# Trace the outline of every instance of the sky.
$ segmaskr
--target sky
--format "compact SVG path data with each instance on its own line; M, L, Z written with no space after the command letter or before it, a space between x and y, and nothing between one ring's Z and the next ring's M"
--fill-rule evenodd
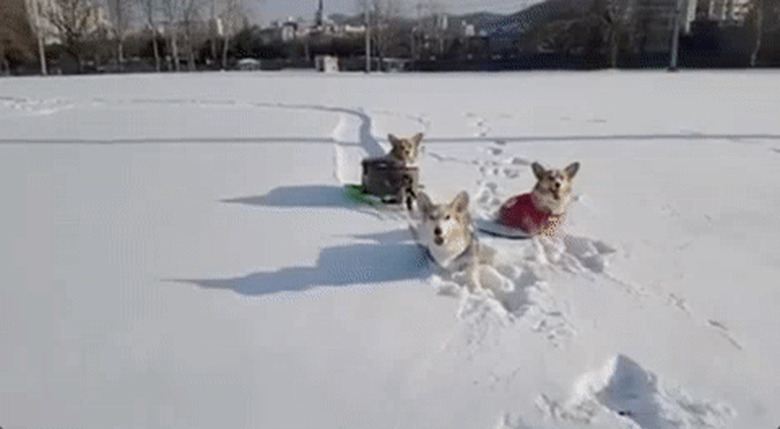
M258 16L262 21L279 20L291 16L312 19L318 4L318 0L251 0ZM445 12L456 14L478 11L485 11L509 13L518 11L538 1L532 0L435 0ZM352 14L357 12L357 0L323 0L325 14L342 13ZM405 14L412 14L418 3L427 4L433 0L395 0L400 2Z

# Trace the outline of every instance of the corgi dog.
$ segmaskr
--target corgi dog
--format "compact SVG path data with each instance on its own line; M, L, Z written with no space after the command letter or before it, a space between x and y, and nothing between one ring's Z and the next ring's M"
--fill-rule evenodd
M421 143L423 137L423 133L418 133L408 138L399 138L392 134L388 134L388 140L392 146L391 151L382 158L399 162L406 166L410 166L415 165L419 156Z
M469 201L469 195L465 191L461 192L449 203L439 204L434 204L425 192L419 191L416 196L416 218L410 227L419 245L426 249L432 260L439 266L447 270L458 271L473 264L479 253L471 216L468 209Z
M579 170L580 164L575 162L562 169L547 169L535 161L532 165L532 170L537 180L532 192L523 194L510 198L498 210L498 222L507 226L519 228L532 235L554 233L560 225L572 199L572 187L573 179Z
M423 137L421 132L409 138L399 138L391 134L387 137L393 147L388 154L380 157L364 159L362 163L363 171L361 181L363 192L380 197L383 203L399 203L407 200L407 208L410 204L417 186L419 170L416 163L420 153L420 144Z
M469 197L465 191L459 193L450 203L434 204L424 192L419 191L415 200L417 206L409 212L412 219L410 227L417 244L424 248L432 261L442 270L445 278L458 279L472 292L485 289L484 273L495 273L495 269L490 269L499 259L496 250L479 242L476 237L472 219L468 209Z

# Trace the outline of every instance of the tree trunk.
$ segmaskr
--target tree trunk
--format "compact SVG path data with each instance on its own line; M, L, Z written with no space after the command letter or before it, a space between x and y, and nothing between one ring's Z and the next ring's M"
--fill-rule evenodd
M6 76L10 74L10 67L5 54L5 46L1 41L0 44L0 63L2 66L2 71L0 74Z
M613 24L613 27L610 32L610 55L609 59L610 63L610 68L617 69L618 51L618 47L617 32Z
M176 35L172 32L171 39L171 46L174 65L174 69L177 73L181 71L180 66L180 62Z
M124 50L123 41L120 37L118 40L117 53L117 60L120 70L123 69L124 59Z
M754 47L751 53L750 62L750 67L755 67L757 63L758 55L760 51L761 47L762 30L763 22L763 5L761 0L757 0L756 3L756 24L755 22L756 35L755 33L756 41Z
M39 57L41 72L42 75L47 75L47 67L45 53L45 44L40 19L40 10L38 0L33 0L33 12L35 15L35 23L37 40Z
M228 34L227 36L227 32L224 36L224 40L222 56L222 68L223 70L227 70L228 66L228 52L230 40Z
M155 68L158 73L161 71L161 61L159 53L159 49L157 39L157 35L156 31L152 28L152 39L153 49L155 60Z
M45 76L48 74L46 59L45 50L43 39L40 35L38 38L38 44L39 58L41 70L41 74Z
M187 62L189 71L196 71L195 62L194 49L192 39L189 29L185 35L187 48Z
M209 24L210 40L212 58L216 65L217 59L217 41L218 33L217 35L216 14L216 0L212 0L211 9L211 19ZM225 68L223 64L223 69Z

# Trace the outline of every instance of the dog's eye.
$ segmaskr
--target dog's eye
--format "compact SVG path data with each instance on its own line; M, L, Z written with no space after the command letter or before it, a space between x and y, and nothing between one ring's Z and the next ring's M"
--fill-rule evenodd
M429 218L431 221L435 221L436 220L435 216L429 216Z
M449 221L451 217L450 215L446 215L445 220Z

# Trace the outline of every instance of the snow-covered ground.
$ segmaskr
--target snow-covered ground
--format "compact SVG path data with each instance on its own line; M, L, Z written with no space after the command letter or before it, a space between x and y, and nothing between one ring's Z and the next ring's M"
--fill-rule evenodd
M780 75L776 72L650 72L351 75L288 73L157 75L0 79L0 274L0 426L7 429L47 427L116 428L774 428L780 425L780 286ZM556 166L581 161L563 257L545 264L534 258L530 242L483 238L508 261L492 271L491 292L472 293L438 274L411 240L404 214L358 205L344 196L342 184L358 181L360 158L386 150L386 133L408 134L426 132L420 174L428 192L439 201L469 190L475 212L486 212L507 197L533 185L530 161Z

